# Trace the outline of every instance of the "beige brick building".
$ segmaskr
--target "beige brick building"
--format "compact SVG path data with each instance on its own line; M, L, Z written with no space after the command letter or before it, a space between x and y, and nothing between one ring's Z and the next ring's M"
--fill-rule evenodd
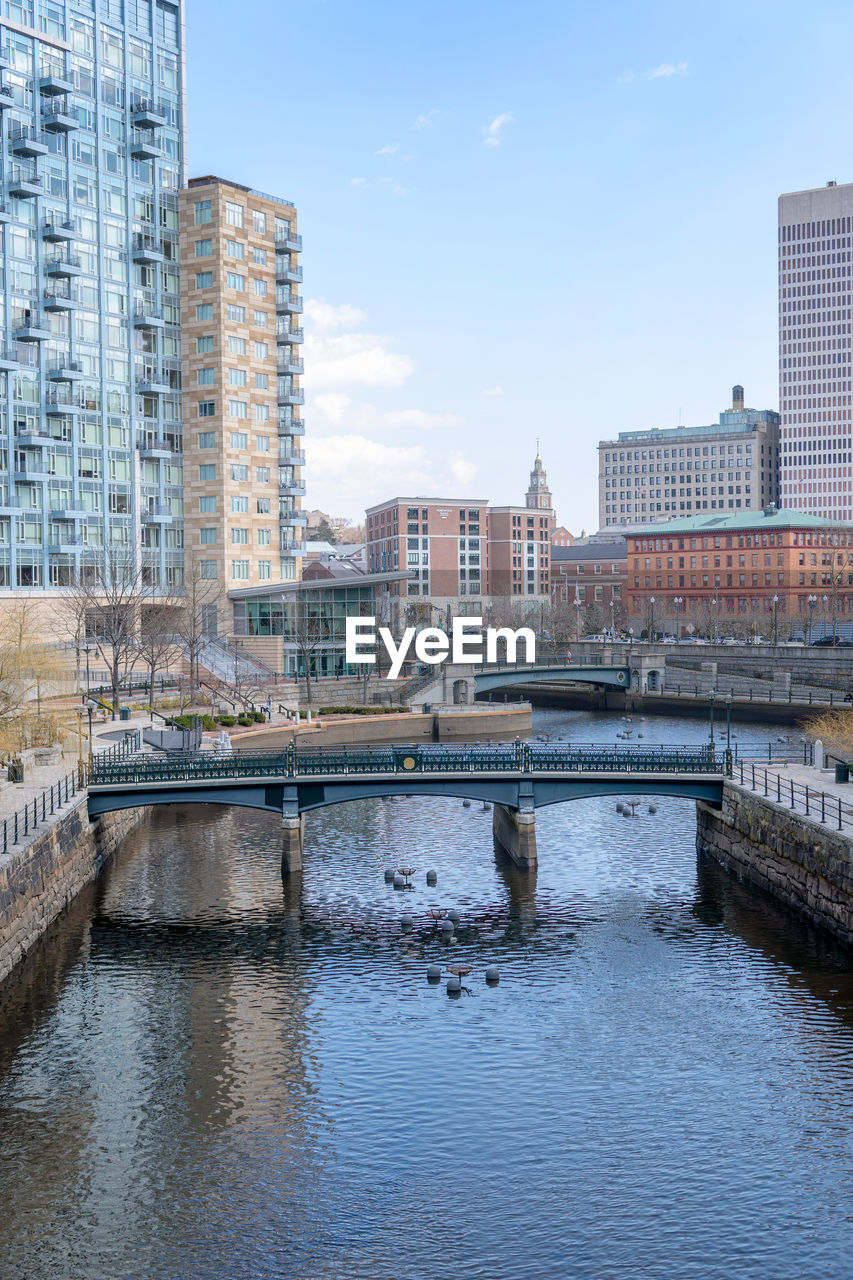
M296 231L296 209L290 203L210 175L192 180L181 193L181 229L184 446L185 543L188 571L219 582L224 592L300 577L305 516L301 512L304 425L298 408L304 401L300 383L302 330L296 322L303 305L299 295L301 238ZM223 606L220 623L230 626Z

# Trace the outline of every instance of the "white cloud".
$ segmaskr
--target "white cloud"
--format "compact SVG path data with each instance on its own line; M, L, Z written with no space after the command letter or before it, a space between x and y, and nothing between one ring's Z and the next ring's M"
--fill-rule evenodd
M362 176L351 178L349 186L364 190L376 188L386 188L393 197L404 197L409 195L413 189L403 186L395 177L383 176L373 181L369 180Z
M322 437L312 436L306 443L308 470L311 485L310 502L325 509L346 510L351 517L360 516L364 508L395 494L427 494L447 490L448 469L443 457L438 457L420 445L391 444L374 440L362 434L353 433ZM469 486L477 468L460 454L453 454L450 461L449 471L455 484Z
M313 407L331 424L338 425L342 422L352 402L350 397L342 393L329 392L315 396L312 401Z
M685 62L680 62L676 64L668 63L661 64L646 74L646 79L651 80L662 78L681 77L688 75L688 64Z
M420 430L427 430L439 427L461 426L465 420L461 416L447 413L441 414L434 414L418 409L407 409L387 412L383 415L383 419L389 426L403 428L410 427Z
M500 144L501 138L501 131L505 125L511 122L513 117L511 112L504 112L495 117L490 124L483 128L485 146L496 147Z
M437 109L432 109L419 115L413 123L412 128L416 131L423 131L430 128L436 124L442 113Z
M346 304L336 307L319 300L308 300L305 304L305 359L311 394L357 386L393 387L402 385L413 372L414 366L411 360L390 350L387 339L377 334L354 332L367 320L365 311Z
M504 393L503 389L499 384L491 388L483 388L482 395L488 397L501 397Z
M477 474L477 468L475 464L464 458L460 453L456 452L450 455L449 468L454 484L463 489L469 487L473 482Z
M348 329L358 327L366 322L367 314L363 309L348 304L332 305L321 299L310 299L306 301L304 314L316 332L329 333L341 328Z
M384 156L386 155L391 156L396 155L399 150L399 144L388 144L374 152L378 156Z

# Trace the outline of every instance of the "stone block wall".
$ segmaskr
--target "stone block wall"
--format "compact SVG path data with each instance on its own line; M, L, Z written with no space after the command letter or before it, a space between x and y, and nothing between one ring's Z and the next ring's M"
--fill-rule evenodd
M130 809L108 814L90 824L88 817L86 798L84 793L64 814L34 832L27 841L0 856L0 983L4 980L51 924L71 902L86 884L97 878L105 863L129 833L147 817L146 809Z
M847 945L853 945L853 841L850 836L795 812L778 803L726 781L721 811L697 802L697 850L717 861L741 880L757 886L810 923L827 929Z

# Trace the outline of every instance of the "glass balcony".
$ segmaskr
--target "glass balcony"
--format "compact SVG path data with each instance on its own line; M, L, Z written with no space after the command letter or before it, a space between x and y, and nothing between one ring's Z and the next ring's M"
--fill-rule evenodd
M137 440L136 447L142 459L152 460L157 459L167 459L172 456L173 450L169 441L161 438L145 437Z
M64 98L57 98L43 106L42 117L43 128L50 133L65 133L79 129L79 123L71 108Z
M169 376L166 370L152 365L137 365L136 370L136 392L144 395L151 394L168 394L171 390Z
M304 330L300 327L293 327L288 330L281 330L277 332L277 338L278 342L302 343L304 340Z
M304 553L305 545L302 540L286 536L281 536L279 543L280 552L300 554Z
M133 261L143 265L156 265L166 261L162 245L153 235L138 233L133 237L132 250Z
M301 267L293 266L288 263L276 263L276 281L278 284L289 283L300 283L303 279L303 272Z
M289 231L285 233L278 232L276 235L276 246L294 252L301 252L303 243L301 235Z
M298 295L292 295L286 289L277 293L276 304L277 310L293 314L301 313L303 309L302 297Z
M39 80L39 91L47 97L69 94L73 92L73 83L67 76L60 64L49 64L42 67L42 74Z
M53 417L77 414L82 410L82 405L79 399L72 399L65 393L49 392L45 404L45 410L46 414Z
M72 222L58 222L47 220L42 225L42 236L45 241L52 243L68 243L74 238L75 232Z
M8 190L11 196L21 199L38 197L44 194L43 181L39 175L35 173L23 174L11 179Z
M304 483L294 482L283 483L279 485L279 492L280 496L298 497L305 496L306 490Z
M157 308L154 301L137 301L133 314L133 325L141 329L156 330L165 327L165 320L162 314Z
M143 524L164 523L170 523L173 519L171 511L167 506L161 505L152 505L141 512L141 520Z
M300 388L291 387L290 389L284 392L280 392L278 396L278 403L286 405L300 405L304 404L304 391Z
M280 348L278 356L277 365L278 372L282 374L301 374L304 370L304 360L294 356L289 353L286 348Z
M14 107L14 96L12 88L7 85L0 85L0 112L6 109Z
M59 291L51 291L45 293L43 297L43 304L45 311L52 312L68 312L74 309L77 304L77 298L69 291L65 292Z
M67 360L62 360L49 365L47 369L47 375L50 380L72 382L80 380L84 377L83 371L78 363Z
M137 129L133 131L130 146L131 155L135 160L153 160L161 158L163 154L163 148L150 131Z
M35 312L25 311L22 316L19 324L15 330L15 336L20 341L33 341L50 340L53 336L47 321L44 317Z
M48 432L36 426L26 426L16 431L15 436L15 443L22 446L35 446L48 445L56 442L53 436Z
M32 158L47 155L49 148L45 134L31 126L17 126L13 131L10 137L10 149L14 155Z
M289 422L280 422L278 428L279 436L286 436L290 435L295 437L304 435L305 431L305 425L304 420L297 418L291 418Z
M6 349L0 349L0 370L7 371L12 371L17 370L19 366L18 354L17 347L13 347Z
M82 274L82 267L79 259L71 256L55 255L45 260L45 272L49 277L68 278L76 277Z
M278 460L281 465L305 466L305 452L296 450L279 451Z
M145 129L152 129L164 126L167 122L167 112L165 106L153 99L140 98L131 103L131 116L132 124L138 128Z

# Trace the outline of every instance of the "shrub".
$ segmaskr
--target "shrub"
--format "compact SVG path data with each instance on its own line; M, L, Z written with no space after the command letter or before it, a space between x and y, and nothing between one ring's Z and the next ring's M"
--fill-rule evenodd
M221 714L216 717L216 721L223 727L231 727L237 723L237 717L232 715Z
M319 708L319 715L345 714L350 715L377 715L394 714L408 709L403 706L345 706L327 706Z
M216 726L216 722L213 716L207 715L202 716L202 724L203 730L208 732L214 730Z
M265 713L261 710L254 710L247 713L255 723L264 723L266 719Z

